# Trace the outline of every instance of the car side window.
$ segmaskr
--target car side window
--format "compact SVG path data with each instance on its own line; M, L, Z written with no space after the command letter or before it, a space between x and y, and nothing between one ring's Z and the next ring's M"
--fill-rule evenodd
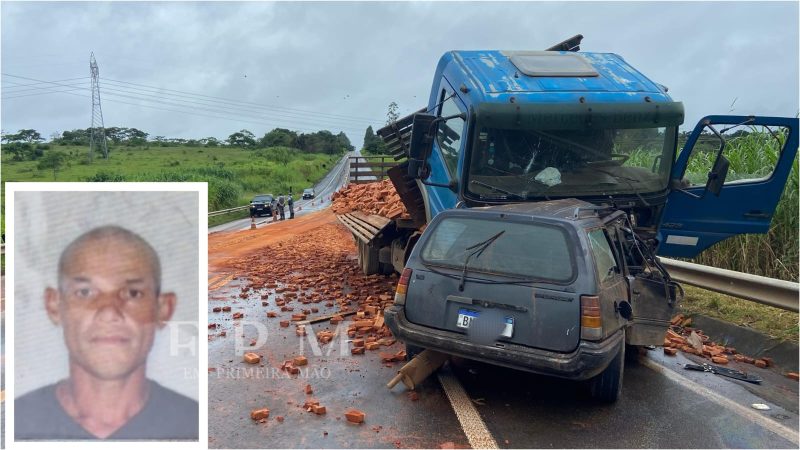
M466 122L461 118L453 118L446 121L440 122L437 131L437 140L439 149L451 176L451 178L455 178L462 138ZM439 116L444 117L456 115L462 112L459 108L457 101L454 95L443 88L442 93L442 103L439 110Z
M595 262L599 279L601 283L605 282L613 278L615 274L619 272L619 269L615 259L614 254L610 247L607 237L602 229L598 228L588 232L588 236Z

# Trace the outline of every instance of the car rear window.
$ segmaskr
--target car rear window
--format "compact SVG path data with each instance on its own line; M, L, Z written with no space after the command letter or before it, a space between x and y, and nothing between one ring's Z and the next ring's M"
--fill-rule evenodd
M543 224L520 223L459 217L451 217L443 220L433 229L422 250L421 256L424 263L453 267L461 269L469 255L480 248L466 249L485 241L502 232L480 255L476 253L469 259L468 270L472 271L494 273L564 282L574 278L574 260L568 245L567 232L560 227Z

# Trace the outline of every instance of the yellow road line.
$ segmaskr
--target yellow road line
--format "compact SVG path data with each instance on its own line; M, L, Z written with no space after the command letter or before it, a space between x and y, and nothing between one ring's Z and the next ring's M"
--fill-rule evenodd
M210 282L208 288L211 292L211 290L215 290L223 286L229 282L229 281L235 277L235 274L227 274L229 275L225 276L220 280L219 279L213 282Z
M486 448L498 448L498 446L482 419L458 380L447 368L438 371L438 378L453 408L459 422L468 440L470 445L473 449Z

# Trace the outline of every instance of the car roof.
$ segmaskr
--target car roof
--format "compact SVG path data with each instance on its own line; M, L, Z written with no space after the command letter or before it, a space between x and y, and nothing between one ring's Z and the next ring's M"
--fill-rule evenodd
M515 216L543 218L561 221L578 222L583 226L585 222L596 222L600 224L625 213L604 207L599 207L591 203L573 198L546 201L518 203L484 207L471 208L470 211L483 212L490 215L498 213ZM455 215L464 210L454 209L443 212Z

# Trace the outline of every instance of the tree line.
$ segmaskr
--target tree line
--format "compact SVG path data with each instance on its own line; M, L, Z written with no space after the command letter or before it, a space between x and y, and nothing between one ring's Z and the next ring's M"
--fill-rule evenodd
M258 139L250 130L244 129L231 134L226 140L220 140L214 137L207 137L199 139L167 138L163 136L153 136L136 128L120 127L109 127L104 129L106 137L111 145L150 148L151 146L164 147L186 146L191 147L234 147L248 149L256 149L280 146L296 149L305 153L340 154L355 149L343 131L335 135L327 130L310 133L299 133L283 128L275 128ZM50 145L69 146L89 146L92 128L86 128L54 133L49 143L44 143L45 140L38 131L31 129L20 130L16 133L2 133L3 152L8 152L14 160L33 160L43 156L45 150L49 149Z

